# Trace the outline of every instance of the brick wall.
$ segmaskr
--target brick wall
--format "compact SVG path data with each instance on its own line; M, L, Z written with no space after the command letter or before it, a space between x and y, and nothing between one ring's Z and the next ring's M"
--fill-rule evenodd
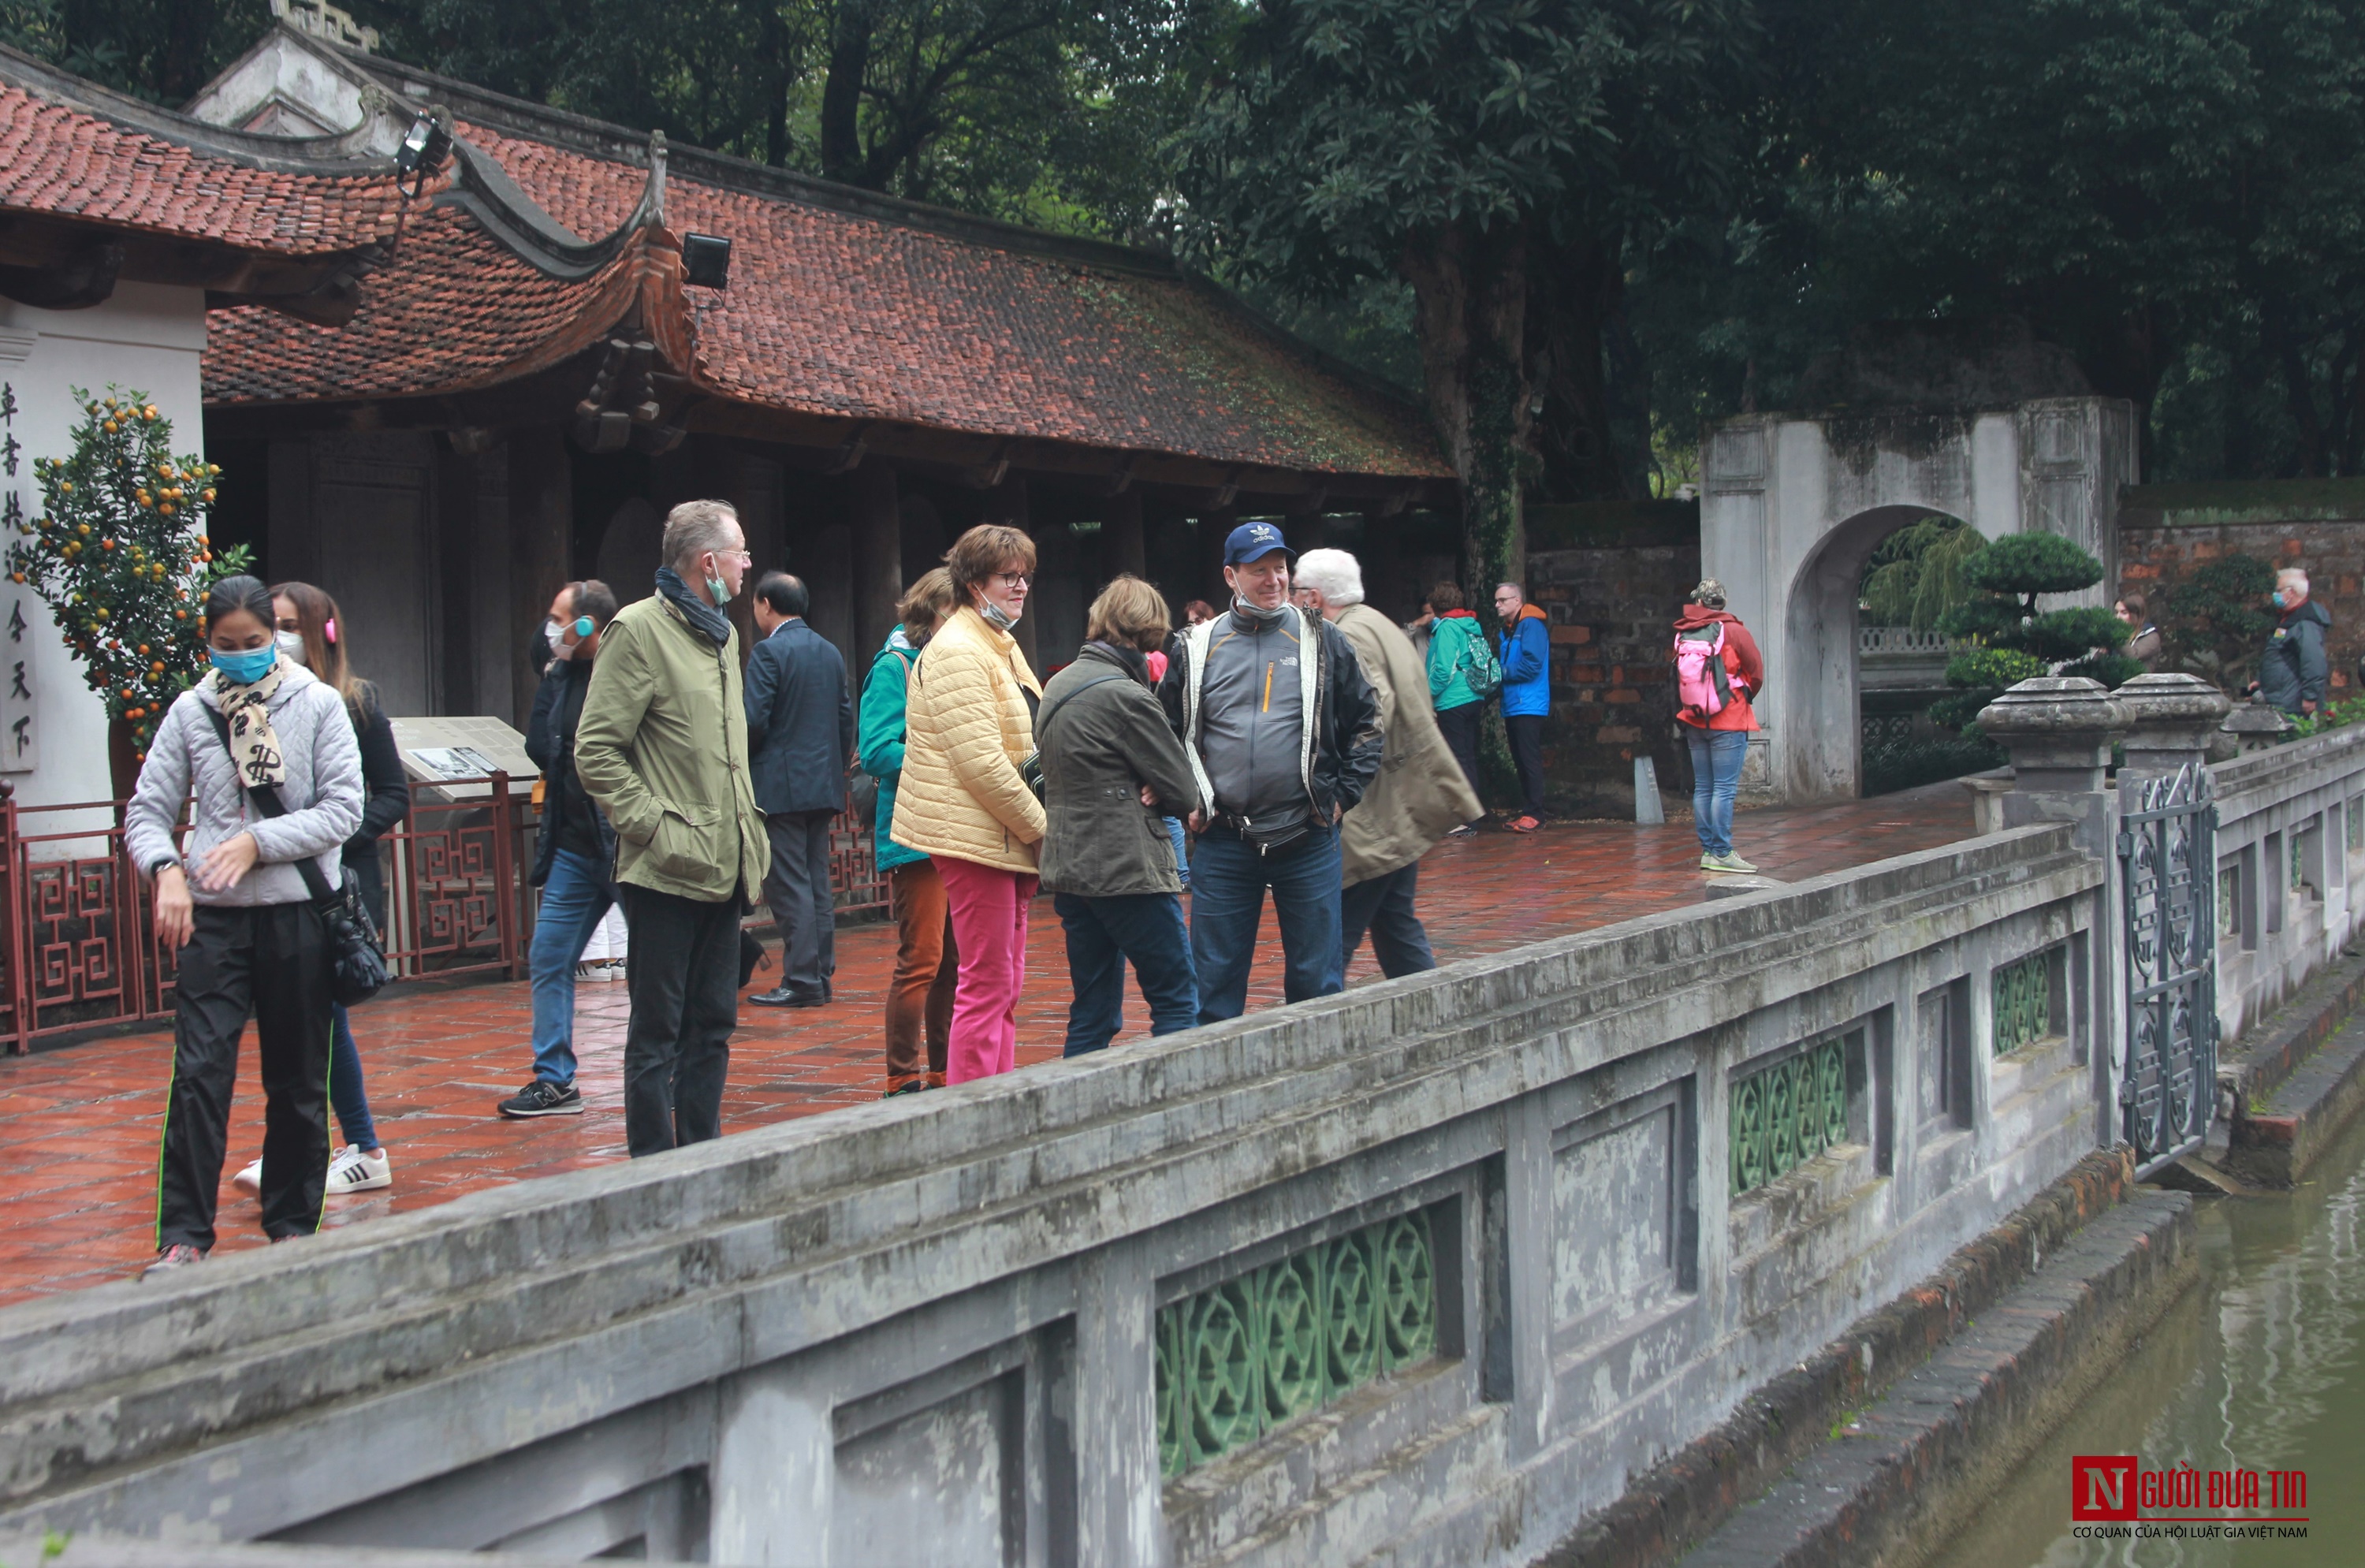
M2334 699L2356 694L2359 655L2365 655L2365 480L2303 480L2129 487L2122 493L2119 518L2121 590L2143 593L2158 619L2164 594L2194 567L2226 554L2249 554L2272 567L2303 566L2310 576L2311 596L2330 612L2333 622L2326 638Z
M1546 729L1545 754L1555 810L1623 815L1632 808L1632 760L1642 754L1654 757L1662 790L1679 792L1688 787L1688 764L1673 739L1674 691L1668 651L1672 622L1699 575L1698 507L1693 503L1604 503L1529 509L1529 594L1551 620L1552 712Z

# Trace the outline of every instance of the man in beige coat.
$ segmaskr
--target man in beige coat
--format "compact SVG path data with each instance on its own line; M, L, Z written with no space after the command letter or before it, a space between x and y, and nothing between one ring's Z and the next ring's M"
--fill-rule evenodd
M1376 959L1389 978L1437 967L1415 905L1418 860L1447 832L1482 814L1482 808L1436 722L1424 661L1395 622L1366 605L1359 563L1348 552L1317 548L1300 557L1295 578L1298 588L1351 644L1377 700L1385 748L1378 777L1342 824L1341 970L1370 930Z
M664 532L656 594L626 607L604 629L576 738L576 774L617 835L615 879L622 890L633 936L626 965L630 1012L622 1061L628 1148L635 1158L720 1136L720 1107L738 1003L741 918L769 867L766 821L753 796L737 633L722 609L741 586L749 560L736 513L723 501L691 501L673 508Z

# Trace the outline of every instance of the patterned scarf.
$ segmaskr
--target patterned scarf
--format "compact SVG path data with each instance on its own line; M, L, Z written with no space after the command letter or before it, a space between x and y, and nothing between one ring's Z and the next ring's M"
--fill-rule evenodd
M285 756L270 719L268 703L279 687L286 665L284 658L275 661L265 677L252 685L232 684L218 668L207 676L230 728L231 754L242 786L252 788L285 784L287 775Z

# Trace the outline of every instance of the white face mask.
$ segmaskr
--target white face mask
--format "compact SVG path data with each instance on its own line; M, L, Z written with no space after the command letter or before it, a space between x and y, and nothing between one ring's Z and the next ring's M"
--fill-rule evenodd
M275 643L280 655L297 665L309 665L301 633L285 629L275 632Z
M555 650L560 646L566 629L563 623L555 620L546 620L544 633L546 645Z

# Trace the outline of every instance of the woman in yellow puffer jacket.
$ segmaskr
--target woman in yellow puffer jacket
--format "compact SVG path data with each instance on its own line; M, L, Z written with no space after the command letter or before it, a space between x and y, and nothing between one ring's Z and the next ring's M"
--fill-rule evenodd
M945 557L959 608L942 624L923 651L908 687L905 753L890 835L893 842L931 857L945 888L960 960L947 1044L946 1082L959 1083L1014 1068L1015 1007L1023 986L1029 904L1037 889L1037 851L1046 828L1043 807L1023 778L1021 767L1035 749L1032 700L1039 701L1042 687L1009 632L1023 613L1037 559L1032 540L1015 528L987 523L966 532Z

